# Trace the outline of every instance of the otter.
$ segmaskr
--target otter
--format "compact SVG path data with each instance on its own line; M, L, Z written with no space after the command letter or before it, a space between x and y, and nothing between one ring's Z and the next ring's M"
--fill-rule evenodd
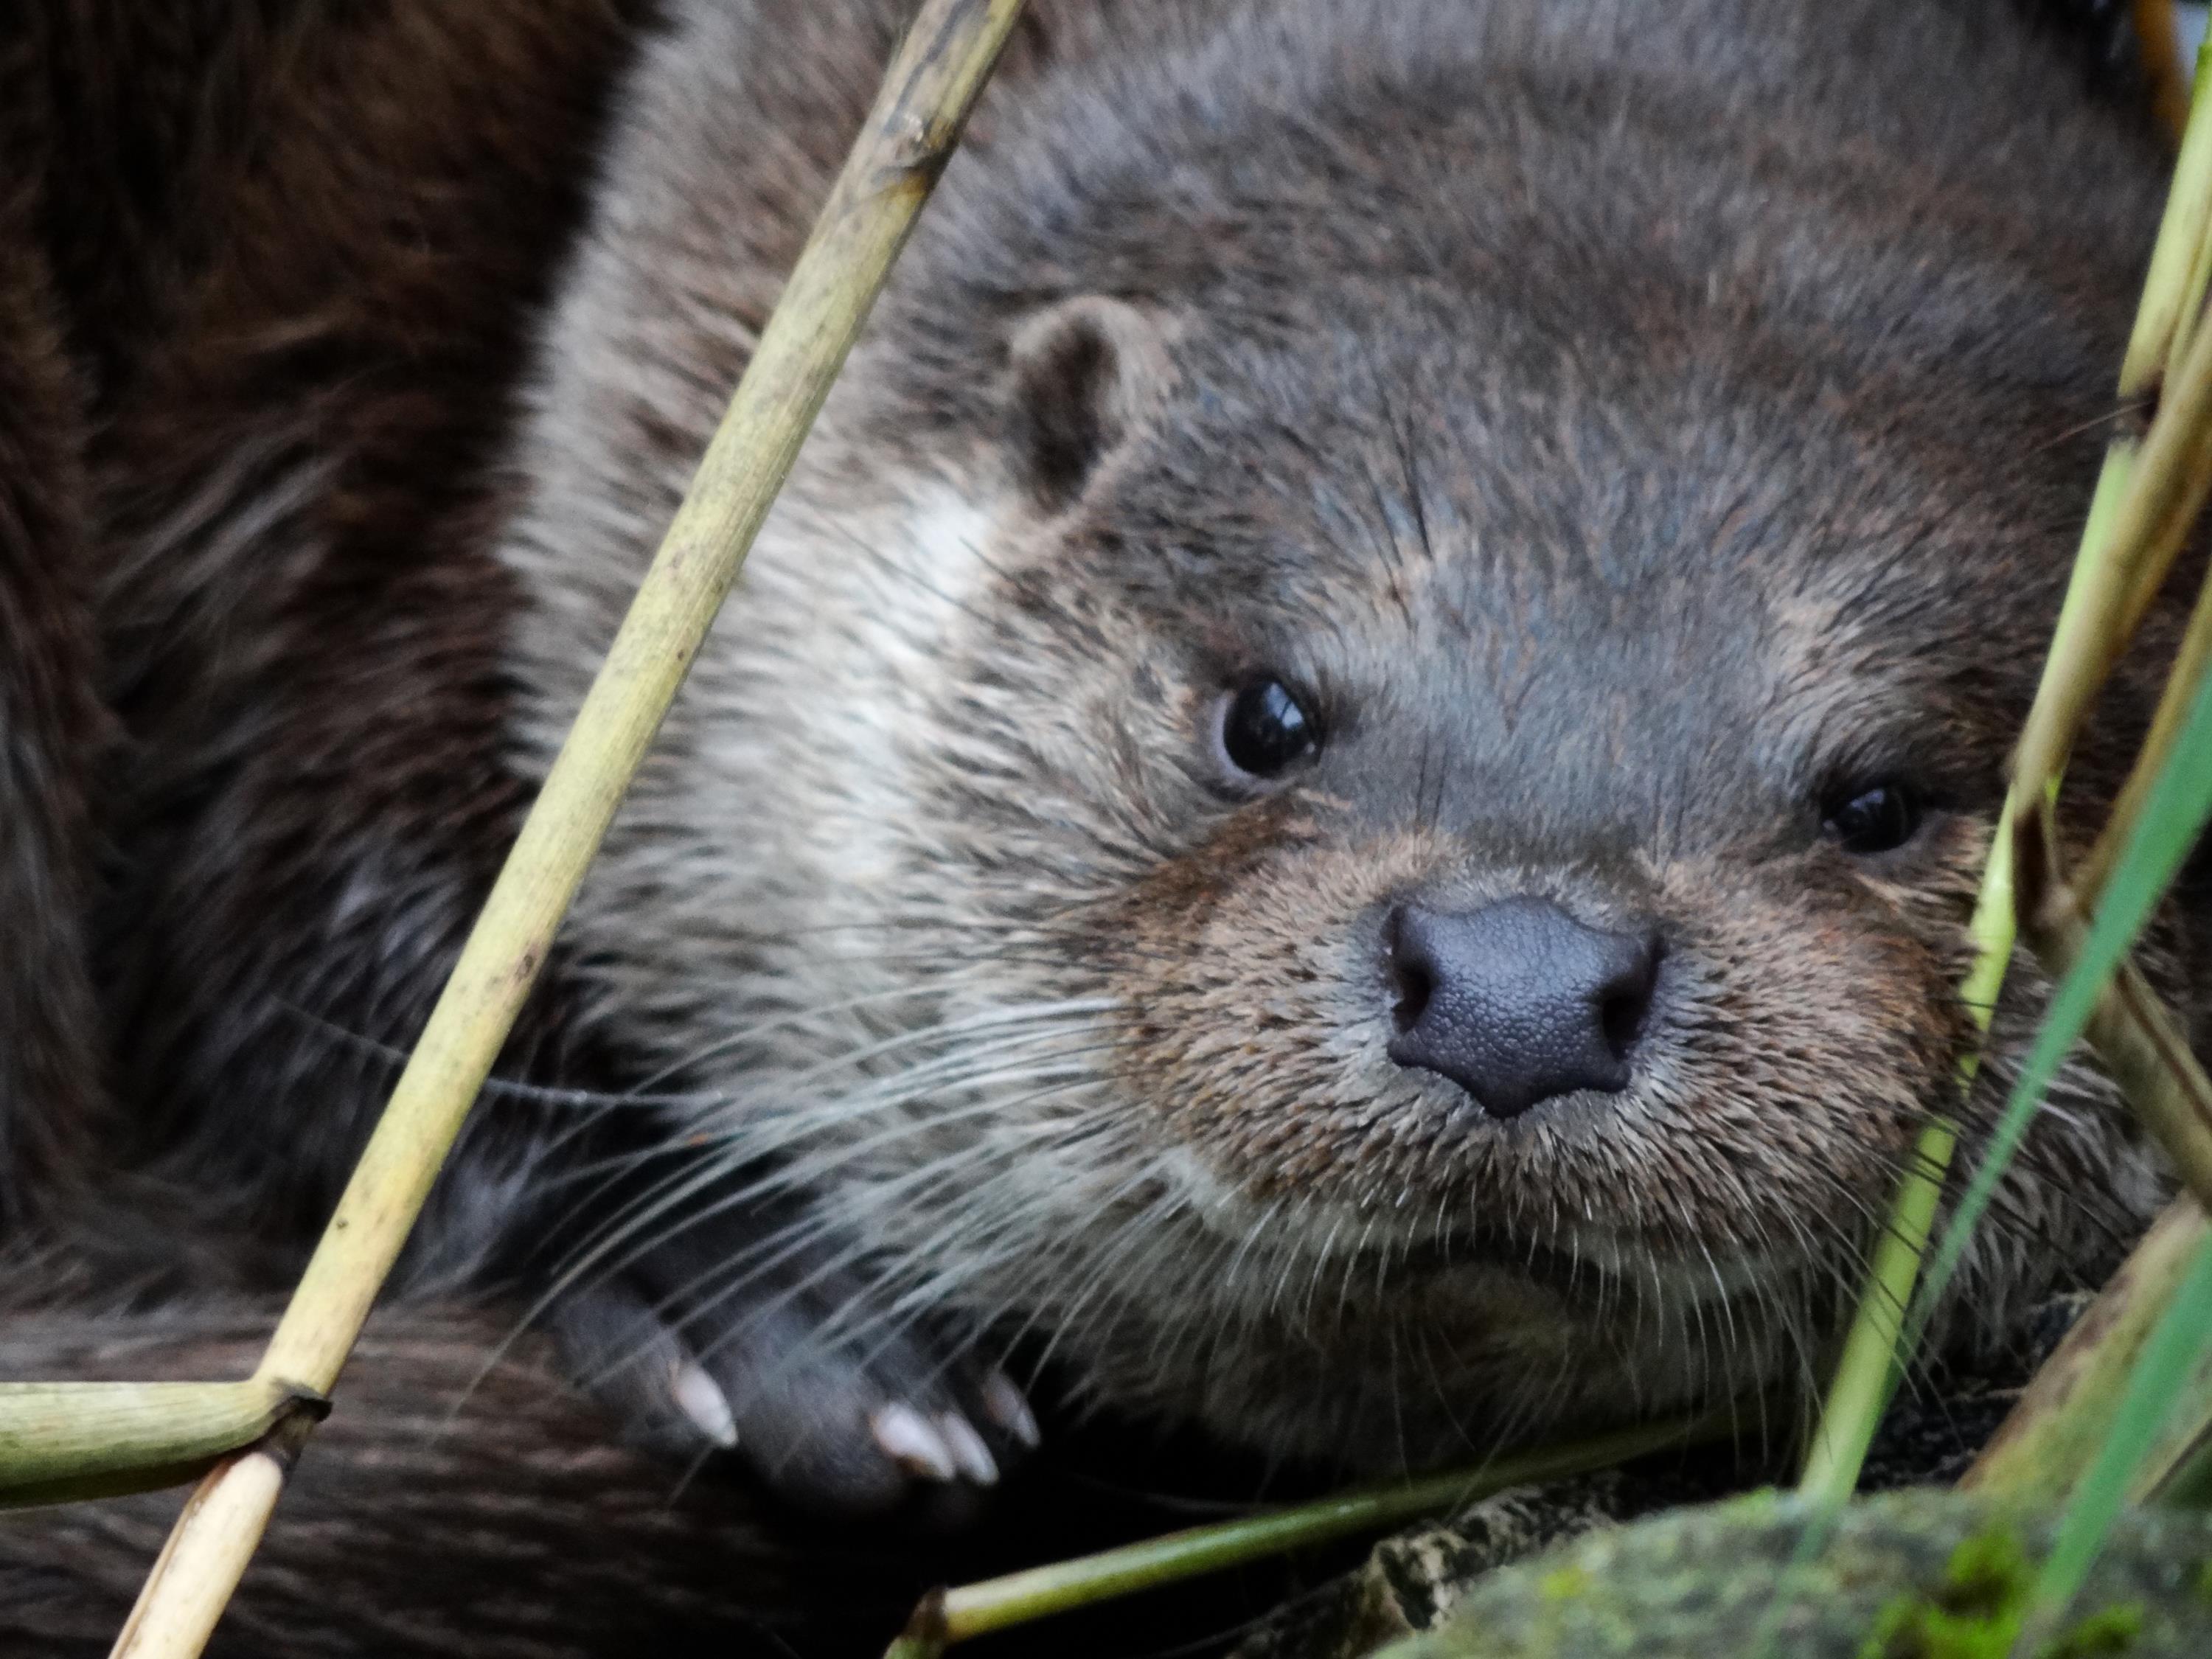
M1577 7L1535 0L1071 0L1036 10L981 104L580 897L549 980L423 1219L393 1315L499 1290L529 1309L631 1438L690 1455L726 1447L777 1492L835 1515L968 1506L1039 1439L1038 1410L1182 1424L1260 1455L1380 1474L1817 1375L1890 1190L1929 1115L1954 1111L1966 915L2101 448L2164 167L2142 117L2087 88L2078 58L2000 0ZM735 380L870 96L902 14L878 1L397 7L330 20L284 8L187 7L172 31L94 0L45 0L8 38L27 196L11 204L6 562L9 884L0 1083L10 1237L110 1328L278 1287L312 1237ZM1992 1344L2055 1282L2102 1271L2168 1188L2107 1082L2070 1070L1961 1277L1943 1340ZM2074 833L2112 791L2155 686L2125 666L2069 775ZM150 61L180 93L132 116L163 138L102 152L98 76ZM2206 1006L2195 874L2146 957L2177 1003ZM2041 1000L2021 966L1965 1120L1986 1122ZM455 1589L446 1629L501 1628ZM21 1294L67 1330L70 1295Z

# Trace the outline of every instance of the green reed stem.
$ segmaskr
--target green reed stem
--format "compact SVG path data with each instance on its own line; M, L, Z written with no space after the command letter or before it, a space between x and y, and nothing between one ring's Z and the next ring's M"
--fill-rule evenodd
M1295 1507L1188 1530L956 1589L932 1593L884 1659L934 1659L946 1646L974 1637L1235 1565L1449 1511L1513 1486L1606 1468L1656 1451L1728 1437L1736 1431L1747 1408L1739 1402L1721 1412L1650 1425L1491 1461L1477 1468L1442 1474L1414 1482L1346 1493Z

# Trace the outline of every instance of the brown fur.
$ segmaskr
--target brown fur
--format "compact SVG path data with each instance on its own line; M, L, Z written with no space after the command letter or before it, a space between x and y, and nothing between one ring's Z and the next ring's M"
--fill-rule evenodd
M15 1226L71 1166L80 1169L101 1104L104 1063L87 939L92 895L94 776L111 724L100 700L88 501L82 483L85 386L63 347L61 312L36 228L47 202L36 172L12 173L0 185L0 914L11 942L0 973L0 1227ZM0 28L0 88L25 87L26 95L0 101L0 155L36 155L47 137L45 105L30 92L30 43Z

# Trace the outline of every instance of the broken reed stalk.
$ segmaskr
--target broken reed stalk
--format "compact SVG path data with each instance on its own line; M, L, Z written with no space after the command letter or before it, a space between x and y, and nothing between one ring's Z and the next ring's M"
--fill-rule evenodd
M2150 604L2212 482L2212 331L2192 327L2212 264L2212 118L2200 104L2191 109L2118 382L2121 404L2142 406L2164 393L2147 439L2118 437L2106 451L2058 623L2014 762L2013 780L1994 835L1969 933L1976 957L1960 991L1977 1036L1958 1066L1961 1097L1975 1085L1985 1036L2018 935L2013 864L2015 831L2041 817L2056 793L2069 750L2091 702ZM1825 1405L1810 1438L1799 1492L1826 1506L1839 1506L1854 1489L1868 1447L1907 1359L1906 1310L1913 1304L1929 1234L1956 1145L1956 1125L1939 1118L1923 1130L1899 1184Z
M0 1418L0 1465L7 1473L0 1507L70 1502L174 1485L193 1478L220 1456L266 1436L295 1409L320 1416L325 1402L265 1378L227 1382L159 1382L7 1384L5 1415Z
M2185 1197L2170 1206L2045 1363L2014 1408L1960 1481L1960 1488L2014 1498L2037 1504L2057 1504L2089 1468L2117 1415L2127 1381L2163 1310L2172 1298L2212 1233L2197 1201Z
M1313 1503L1183 1531L956 1589L936 1590L924 1599L884 1659L935 1659L951 1644L1127 1594L1159 1587L1225 1568L1449 1511L1514 1486L1603 1469L1651 1453L1729 1438L1759 1407L1741 1401L1703 1416L1639 1426L1591 1438L1493 1459L1483 1466L1404 1484L1344 1493Z
M725 416L266 1352L258 1376L327 1395L463 1121L552 946L559 923L915 218L955 146L965 118L1022 9L1022 0L924 0ZM118 1659L185 1659L203 1649L280 1492L294 1435L283 1444L261 1443L217 1465L185 1509L114 1650Z

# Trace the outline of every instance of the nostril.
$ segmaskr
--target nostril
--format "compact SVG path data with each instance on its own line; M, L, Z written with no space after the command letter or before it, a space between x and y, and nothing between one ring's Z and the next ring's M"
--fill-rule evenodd
M1421 1019L1433 994L1435 981L1431 963L1415 928L1409 926L1406 912L1402 908L1392 913L1385 938L1391 975L1397 994L1391 1013L1398 1034L1406 1034Z
M1419 1021L1428 1005L1433 992L1433 981L1430 974L1420 967L1399 963L1393 969L1399 994L1392 1011L1394 1023L1400 1034L1408 1031Z
M1626 1063L1643 1034L1648 1018L1664 945L1655 937L1645 943L1634 966L1617 975L1599 989L1597 1011L1601 1031L1605 1044L1615 1059Z
M1623 990L1606 996L1601 1003L1599 1013L1603 1039L1615 1058L1626 1061L1640 1036L1648 1006L1647 997Z

